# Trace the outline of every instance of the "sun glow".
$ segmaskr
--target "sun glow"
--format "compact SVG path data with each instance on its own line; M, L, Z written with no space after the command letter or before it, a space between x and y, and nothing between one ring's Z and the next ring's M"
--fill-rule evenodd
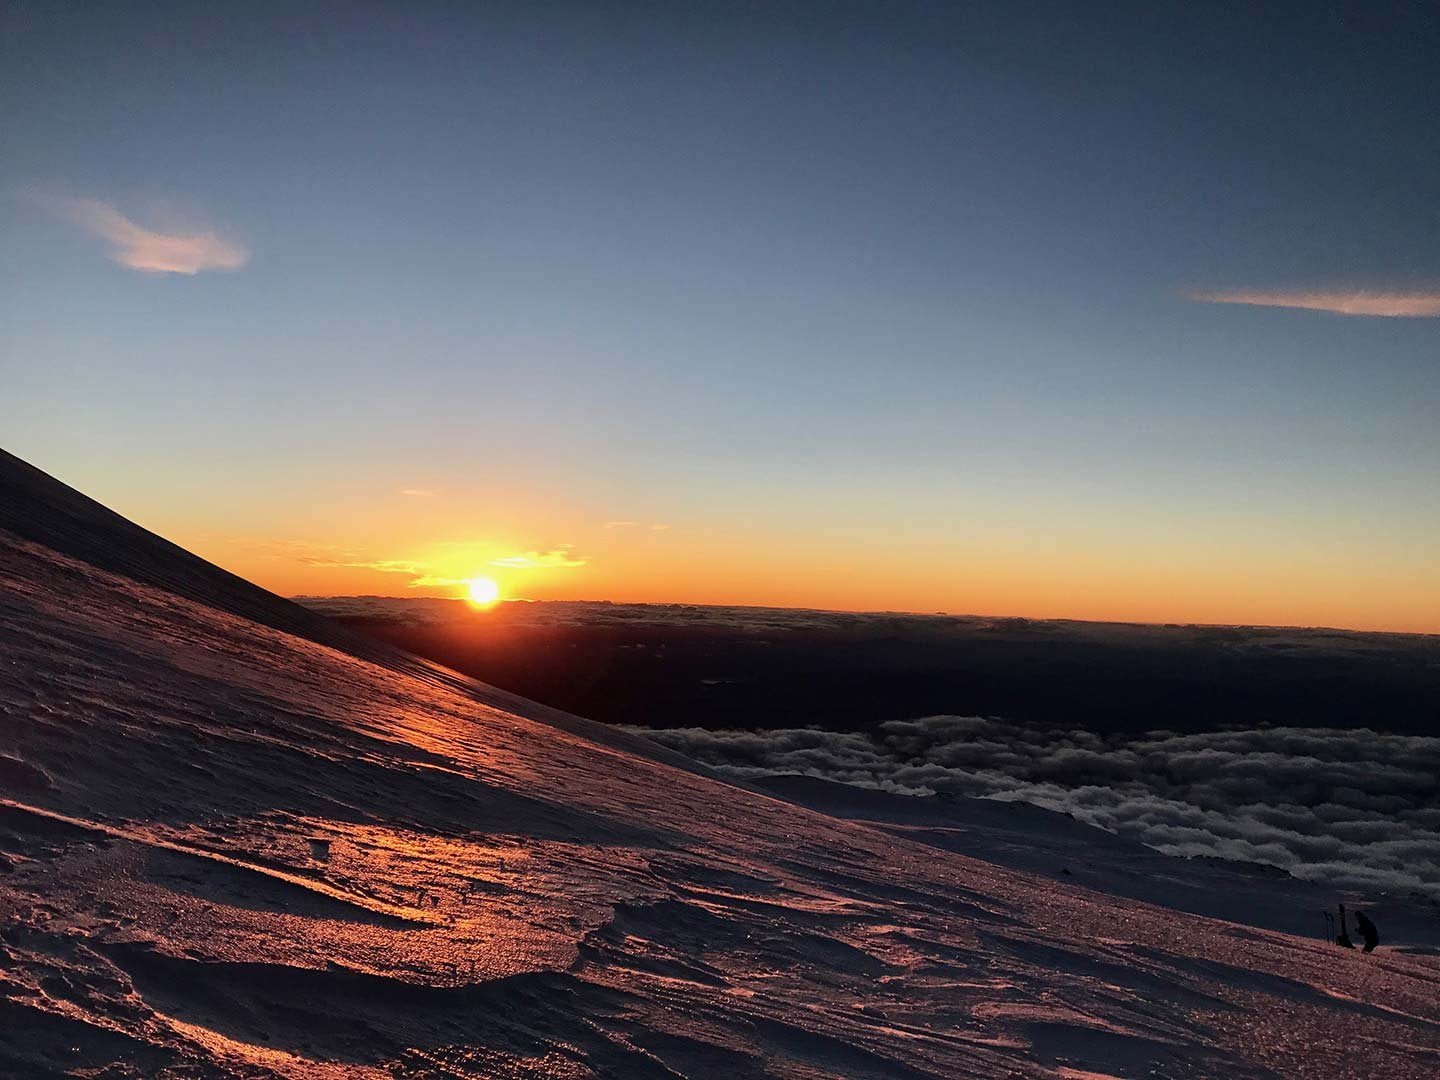
M471 603L480 607L488 607L493 605L500 599L500 588L498 584L493 578L481 576L468 580L468 598Z

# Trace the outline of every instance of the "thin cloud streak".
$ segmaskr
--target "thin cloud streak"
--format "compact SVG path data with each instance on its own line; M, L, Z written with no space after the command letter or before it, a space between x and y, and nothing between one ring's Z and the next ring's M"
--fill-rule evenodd
M403 496L421 498L434 498L440 493L434 489L408 488L399 490L399 494Z
M547 552L533 551L490 560L489 565L514 569L563 568L573 568L586 565L589 560L573 558L569 546L563 546Z
M110 259L121 265L140 272L194 275L206 270L236 270L247 264L250 255L246 249L222 237L213 229L191 232L162 232L139 225L112 206L99 200L41 195L37 201L51 211L111 245Z
M320 568L347 569L402 575L412 579L405 583L408 588L423 588L465 586L473 579L469 576L455 576L428 562L412 560L375 559L358 552L331 549L318 552L295 553L292 545L288 554L303 565ZM561 545L546 551L530 551L492 558L487 565L514 571L568 569L587 566L589 559L574 556L571 545Z
M302 556L297 560L306 565L324 568L348 568L363 569L385 573L396 573L412 575L422 574L424 570L423 564L402 560L373 560L338 558L327 558L315 556Z
M468 585L472 579L425 574L407 583L407 588L450 587Z
M1310 310L1350 316L1427 318L1440 317L1440 292L1411 292L1315 291L1263 291L1238 290L1222 292L1191 292L1186 297L1197 302Z

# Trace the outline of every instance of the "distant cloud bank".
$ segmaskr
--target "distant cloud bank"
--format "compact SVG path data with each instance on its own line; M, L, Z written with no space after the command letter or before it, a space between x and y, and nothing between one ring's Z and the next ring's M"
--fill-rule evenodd
M1183 735L1167 732L1103 735L1078 730L1058 731L992 719L939 716L881 724L874 732L843 732L812 728L759 731L677 729L636 731L737 778L792 772L905 794L945 793L1021 801L1056 810L1176 856L1214 856L1280 866L1298 878L1369 890L1418 891L1440 898L1440 738L1292 727Z
M1190 292L1187 298L1199 302L1311 310L1351 316L1394 317L1440 317L1440 291L1414 292L1379 292L1314 290L1277 291L1237 290L1213 292Z
M209 270L236 270L249 262L249 251L210 228L198 231L166 232L141 226L110 204L98 200L45 195L34 197L37 203L111 245L110 258L118 264L140 272L192 275Z

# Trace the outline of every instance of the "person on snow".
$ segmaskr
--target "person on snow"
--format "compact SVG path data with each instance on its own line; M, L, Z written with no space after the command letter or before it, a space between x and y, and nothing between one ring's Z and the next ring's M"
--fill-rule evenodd
M1363 953L1371 953L1379 943L1378 933L1374 923L1364 912L1355 912L1355 919L1357 928L1364 941Z

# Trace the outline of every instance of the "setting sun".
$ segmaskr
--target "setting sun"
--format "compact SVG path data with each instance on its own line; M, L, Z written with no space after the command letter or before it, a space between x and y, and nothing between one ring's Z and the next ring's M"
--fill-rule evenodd
M496 603L500 596L500 587L494 579L482 576L471 579L468 583L468 595L470 602L478 606L487 607Z

